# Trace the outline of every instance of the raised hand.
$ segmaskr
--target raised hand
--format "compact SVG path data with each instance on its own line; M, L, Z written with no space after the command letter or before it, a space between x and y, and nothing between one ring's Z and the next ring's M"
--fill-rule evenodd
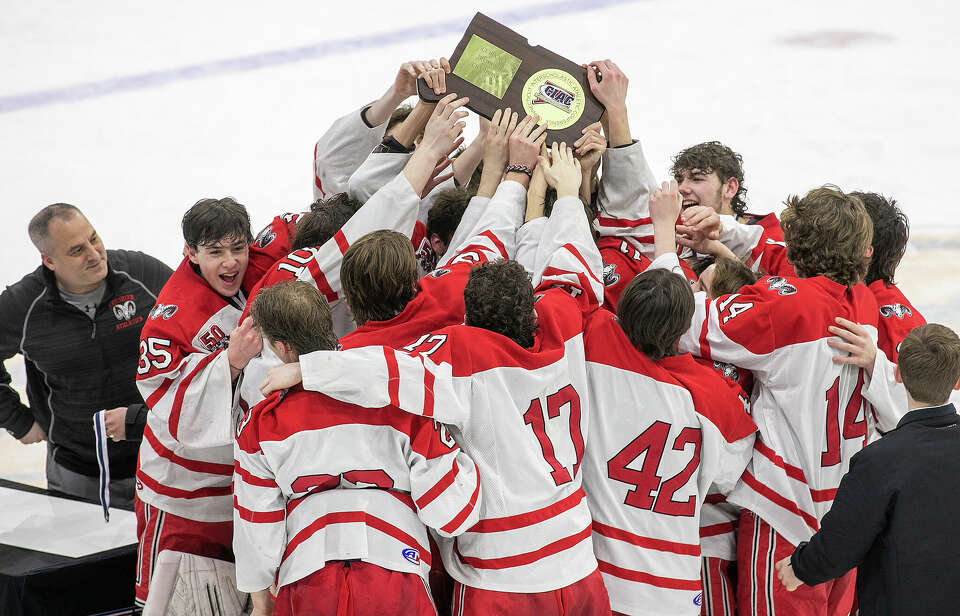
M671 232L681 211L682 203L682 197L679 192L676 180L662 182L662 186L655 190L649 201L650 215L655 226L659 223L671 227Z
M235 379L253 357L260 353L262 349L262 334L254 324L252 317L247 317L230 335L229 344L227 355L232 377Z
M601 158L607 147L607 143L601 131L601 123L597 122L585 127L582 131L582 135L573 145L575 155L580 161L582 169L586 172L591 170L599 164Z
M546 124L538 124L540 117L538 115L524 117L516 126L509 139L509 160L511 165L522 165L532 172L540 152L541 145L546 142Z
M564 143L558 144L553 142L549 157L543 156L539 157L539 163L543 168L543 175L548 185L556 190L558 198L570 196L577 197L582 179L580 161L576 159L571 148Z
M441 57L439 60L433 59L426 63L421 63L418 73L418 77L422 77L428 86L433 88L435 95L444 94L446 91L445 76L451 72L450 64L446 59ZM415 84L414 85L414 93L416 93Z
M458 145L457 141L461 134L466 124L463 120L468 114L466 110L457 110L469 102L469 98L458 98L454 92L439 100L424 129L423 137L418 148L424 148L435 155L435 161L448 154Z
M493 196L503 176L504 169L509 159L509 139L517 124L518 115L508 107L504 110L496 110L492 118L488 124L485 138L483 158L483 167L480 184L476 196L489 198Z
M632 141L627 119L626 100L628 85L628 80L626 76L614 62L608 60L593 61L583 67L587 69L587 77L592 93L606 108L605 119L609 126L607 133L610 143L614 147L628 144Z

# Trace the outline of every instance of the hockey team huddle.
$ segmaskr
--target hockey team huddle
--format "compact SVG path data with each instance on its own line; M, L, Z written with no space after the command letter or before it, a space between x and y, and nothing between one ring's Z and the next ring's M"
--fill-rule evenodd
M335 121L315 146L314 198L309 211L280 214L254 238L245 207L230 198L200 200L183 216L185 258L160 293L141 335L137 383L149 410L136 476L138 539L137 601L146 603L161 551L180 554L181 562L235 561L235 584L262 614L753 614L851 614L856 571L790 592L777 578L778 564L817 532L854 454L895 426L906 410L906 392L894 373L900 342L925 320L893 283L908 237L907 219L892 200L826 185L786 199L781 217L748 213L741 156L717 141L690 146L674 156L670 181L657 181L627 120L627 77L609 60L586 65L591 91L607 110L575 143L555 143L539 118L506 108L481 121L478 137L462 146L467 99L446 90L447 61L405 63L383 97ZM443 99L406 106L421 76Z

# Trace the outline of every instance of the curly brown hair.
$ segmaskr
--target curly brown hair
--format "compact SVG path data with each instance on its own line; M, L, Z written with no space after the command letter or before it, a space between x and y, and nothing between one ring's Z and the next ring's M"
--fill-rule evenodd
M618 322L633 346L654 360L676 354L676 345L681 335L689 328L695 309L693 295L688 282L680 276L665 269L648 269L634 278L625 288L617 306Z
M512 260L500 260L479 265L471 270L464 292L466 325L486 329L500 334L509 338L525 349L533 346L535 329L533 288L522 265Z
M895 284L894 275L897 267L904 256L909 235L909 219L897 206L896 200L886 198L880 194L867 192L852 192L851 195L858 197L862 201L873 224L873 252L865 280L868 285L880 279L887 284Z
M365 235L352 244L343 257L340 274L344 296L358 326L370 320L381 321L390 319L399 314L416 295L418 287L417 262L410 239L403 234L390 230L378 230Z
M727 182L731 178L735 178L738 183L738 189L731 202L731 207L737 217L746 211L746 194L748 189L745 185L742 156L717 140L702 143L686 148L673 157L670 172L678 182L681 182L684 174L696 169L708 174L712 172L716 173L722 184Z
M851 286L862 281L867 273L869 258L866 254L871 245L873 226L862 202L858 197L847 194L834 185L825 185L810 191L802 198L792 194L785 202L786 207L781 214L781 225L787 247L787 257L800 277L810 277L822 275L840 284Z

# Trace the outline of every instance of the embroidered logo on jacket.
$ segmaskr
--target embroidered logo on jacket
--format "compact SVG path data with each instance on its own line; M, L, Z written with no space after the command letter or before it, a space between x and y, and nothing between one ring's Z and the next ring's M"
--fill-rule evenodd
M891 304L889 305L884 305L879 307L879 312L883 317L888 318L894 316L901 320L906 316L912 316L912 311L909 307L899 304Z
M420 565L420 558L418 550L411 548L407 548L402 551L402 556L409 562L415 565Z
M766 281L770 290L776 290L780 296L785 296L797 293L797 288L793 285L789 283L782 277L771 277Z
M136 314L137 309L135 302L131 300L127 300L127 301L113 305L113 313L118 321L130 321Z

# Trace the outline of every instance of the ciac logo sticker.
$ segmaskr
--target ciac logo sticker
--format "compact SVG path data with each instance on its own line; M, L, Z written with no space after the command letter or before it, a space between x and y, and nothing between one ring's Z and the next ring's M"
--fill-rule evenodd
M524 85L522 95L523 106L528 115L538 115L548 128L554 130L570 127L579 120L584 110L585 99L581 84L570 73L557 69L544 69L533 74Z

